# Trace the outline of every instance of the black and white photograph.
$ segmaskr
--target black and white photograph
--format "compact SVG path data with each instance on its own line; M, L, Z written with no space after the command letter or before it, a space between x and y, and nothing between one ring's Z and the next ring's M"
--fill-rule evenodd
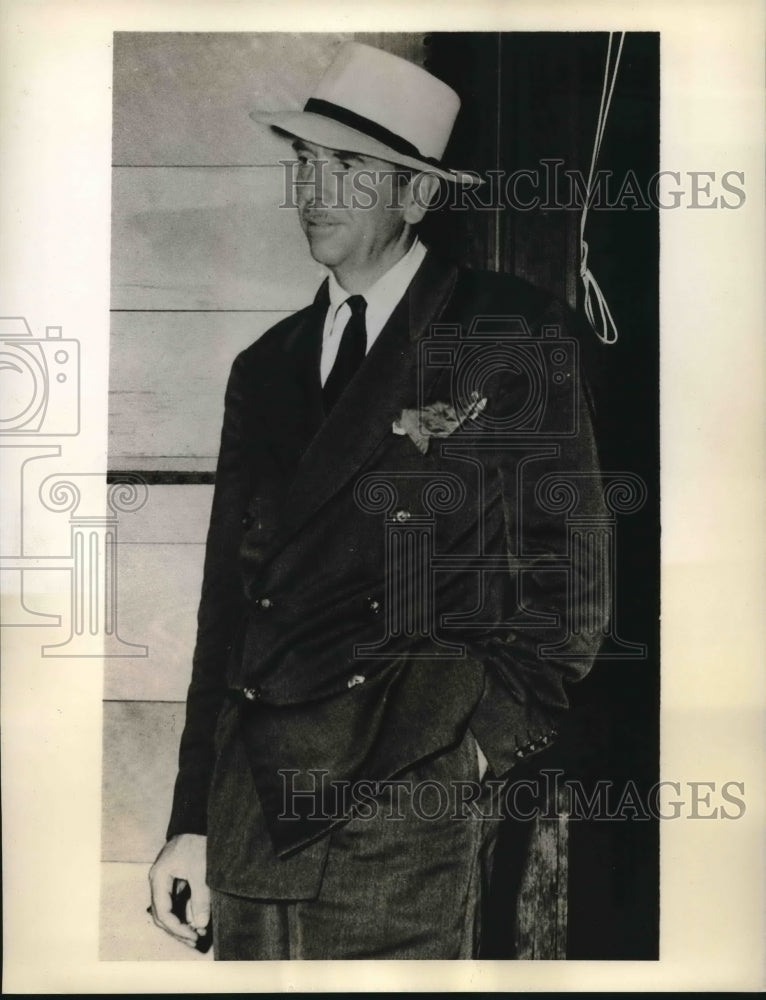
M96 988L115 993L177 967L180 982L255 992L298 978L303 960L342 976L346 960L365 960L404 989L433 971L443 989L460 989L462 967L487 976L480 988L520 990L552 968L563 991L592 966L602 989L631 989L629 975L661 989L672 927L709 941L713 925L683 895L702 888L706 851L730 860L708 869L723 884L753 884L762 790L752 783L758 749L752 698L753 631L743 626L740 653L711 627L719 608L704 589L764 580L748 560L756 539L722 531L716 509L753 526L762 503L732 437L752 394L753 371L730 330L726 353L696 308L735 268L699 263L703 221L718 245L761 200L750 135L738 146L676 144L670 128L687 98L678 82L681 34L617 6L603 18L532 17L375 19L280 22L141 18L101 23L98 236L106 248L93 275L97 337L68 321L74 309L24 305L24 254L2 312L4 491L20 498L3 531L3 634L11 666L5 702L27 699L24 718L49 697L51 734L28 765L48 781L47 753L68 761L63 692L99 707L86 716L92 777L57 785L62 842L45 860L81 887ZM5 838L15 851L21 823L16 788L4 796ZM751 897L728 905L753 932L764 917ZM66 852L78 794L90 832ZM759 257L731 238L743 282ZM709 979L718 989L739 982L736 961ZM78 940L77 906L67 902L65 939ZM15 964L14 989L37 980L23 960ZM75 220L71 254L93 250ZM6 885L21 886L32 859L8 875ZM9 940L29 955L23 920ZM22 725L10 719L12 762ZM63 250L44 245L46 270ZM753 868L735 868L747 844ZM80 856L91 880L75 881ZM57 988L78 980L74 964Z
M659 35L655 33L444 33L371 35L121 33L115 36L110 425L110 482L146 482L148 497L119 550L121 602L132 606L119 624L149 647L148 656L108 665L104 725L104 958L167 957L187 944L224 960L286 959L657 958L659 807L649 800L658 776L659 582L658 245ZM137 902L150 874L153 927ZM131 900L144 952L125 931Z

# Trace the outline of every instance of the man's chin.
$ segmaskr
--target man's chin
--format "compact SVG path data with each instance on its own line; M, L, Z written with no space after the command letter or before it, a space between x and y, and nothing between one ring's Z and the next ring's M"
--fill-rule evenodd
M333 266L339 262L342 258L342 253L333 239L332 227L319 227L328 230L326 233L309 231L306 235L310 252L312 256L317 262L329 267Z

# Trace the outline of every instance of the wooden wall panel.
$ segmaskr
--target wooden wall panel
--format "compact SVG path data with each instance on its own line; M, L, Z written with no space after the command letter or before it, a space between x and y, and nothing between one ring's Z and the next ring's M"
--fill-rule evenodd
M120 32L115 35L114 70L113 162L117 165L272 164L282 155L283 146L266 127L259 126L248 117L251 110L300 109L341 43L354 37L348 33L168 33Z
M212 485L197 484L189 485L174 484L170 485L155 484L148 487L148 500L141 509L128 515L121 515L119 527L119 540L125 544L149 545L154 543L171 544L203 544L206 536L213 491Z
M108 699L184 701L189 681L196 629L196 617L201 585L205 541L213 492L212 485L149 485L147 502L141 510L121 518L119 526L118 566L119 570L118 617L120 634L128 641L148 645L148 656L110 659L105 664L104 698Z
M246 168L130 168L113 170L112 265L112 308L131 310L281 309L291 311L310 302L325 272L309 255L295 209L278 206L289 203L283 189L289 180L281 166Z
M119 657L106 662L104 691L107 698L148 699L163 701L184 700L189 682L196 630L196 617L201 587L204 552L204 538L197 544L120 544L118 550L119 577L118 606L119 633L127 641L148 646L148 656ZM204 491L204 486L189 489Z
M226 381L235 356L288 313L284 312L228 313L157 313L113 313L110 355L109 434L109 463L111 469L179 468L177 457L188 459L183 469L214 470L219 444Z
M152 862L165 840L175 774L178 748L184 717L184 705L180 703L120 702L105 702L103 717L102 854L102 861Z

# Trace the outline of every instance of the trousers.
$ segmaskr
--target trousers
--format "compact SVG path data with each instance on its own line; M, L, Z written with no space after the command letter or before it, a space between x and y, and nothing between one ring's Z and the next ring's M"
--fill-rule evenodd
M469 730L459 746L423 761L378 790L365 807L333 832L317 898L289 902L247 898L216 891L212 893L213 948L216 960L360 959L469 959L477 956L481 935L481 902L488 885L500 817L493 801L498 798L497 787L480 780L476 742Z

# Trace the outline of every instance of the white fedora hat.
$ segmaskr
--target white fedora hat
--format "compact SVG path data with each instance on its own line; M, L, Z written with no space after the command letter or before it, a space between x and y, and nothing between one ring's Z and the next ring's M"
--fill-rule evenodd
M395 164L433 173L449 181L469 186L481 183L481 179L474 173L449 169L440 163L461 104L459 97L449 86L415 64L385 51L357 42L343 44L302 111L250 112L250 118L293 136L324 147L367 155Z

